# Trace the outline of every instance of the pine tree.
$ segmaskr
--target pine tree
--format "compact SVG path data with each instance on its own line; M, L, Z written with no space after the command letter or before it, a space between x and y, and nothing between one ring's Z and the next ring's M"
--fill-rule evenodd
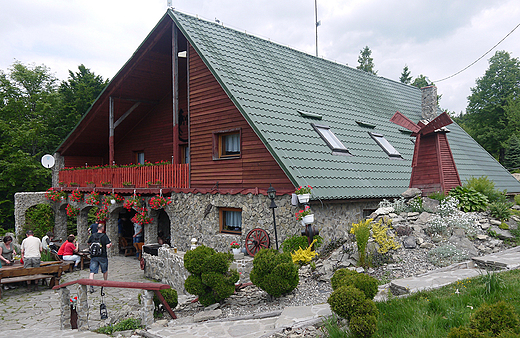
M504 162L505 167L509 169L518 168L520 168L520 141L516 135L517 134L513 134L510 138L508 142L508 145L505 151Z
M372 52L368 46L367 46L362 50L360 52L360 56L359 54L358 61L359 65L356 68L367 72L372 74L377 75L377 71L374 70L375 65L374 65L372 56L371 55Z
M401 83L408 84L410 84L412 78L411 73L409 70L408 65L407 67L406 63L401 74L400 79L399 79Z

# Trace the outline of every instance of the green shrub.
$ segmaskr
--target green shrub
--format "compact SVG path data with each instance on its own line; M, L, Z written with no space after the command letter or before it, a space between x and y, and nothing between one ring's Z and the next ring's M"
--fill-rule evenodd
M208 306L224 299L233 294L235 289L234 283L238 281L239 275L236 270L229 270L229 266L233 260L233 255L230 253L216 253L214 249L201 245L195 249L187 252L184 256L184 267L192 274L185 280L185 285L186 291L199 297L199 301L203 306Z
M336 271L332 279L331 279L331 283L334 290L342 286L349 285L353 286L362 291L367 299L373 299L378 291L378 285L379 283L377 279L366 274L360 273L346 269L341 269ZM339 275L342 278L335 278L339 270L341 271ZM351 272L347 273L340 270L346 270ZM335 282L332 282L333 278Z
M451 328L450 332L449 332L447 337L450 338L485 338L490 337L490 335L485 333L479 332L478 330L462 326L462 327Z
M331 279L331 285L333 290L335 290L340 287L344 285L345 285L342 281L344 277L349 276L351 276L357 274L357 272L353 270L343 268L335 271Z
M172 310L177 306L178 302L178 296L177 291L171 288L169 289L164 289L159 291L169 306ZM155 293L154 292L153 300L156 310L158 309L159 305L161 303L159 299Z
M295 235L288 238L282 243L282 249L284 253L293 253L300 248L304 250L308 247L308 237L299 235ZM323 238L320 236L314 236L314 239L317 239L313 247L313 250L317 250L321 246L323 242Z
M359 266L365 266L366 248L370 234L370 224L373 219L366 219L365 221L361 221L358 223L353 223L350 232L355 235L357 248L358 248L359 260Z
M472 188L468 188L457 186L450 190L449 195L455 198L459 201L458 207L466 212L485 211L488 203L488 198L483 194L479 192Z
M489 211L491 215L492 216L497 219L501 220L501 221L509 219L512 213L510 208L514 205L513 204L509 202L494 202L489 204Z
M96 332L109 335L112 335L113 332L139 329L144 327L140 324L140 319L130 318L122 321L114 325L108 325L95 330Z
M434 248L429 251L427 255L428 260L434 265L442 267L447 266L454 263L463 261L468 259L468 254L458 249L452 244L447 244L442 246Z
M464 188L473 189L478 192L486 196L490 202L500 201L505 202L505 192L501 192L495 189L495 185L493 181L489 180L487 176L482 176L477 178L473 177L469 177L463 185Z
M349 327L355 338L356 337L370 337L374 334L377 329L377 318L371 314L367 316L355 316L350 319L349 323Z
M273 297L278 297L295 289L299 283L298 266L293 263L291 255L288 253L280 253L274 249L261 249L255 256L253 262L253 268L250 274L250 281Z
M39 204L32 207L27 210L25 224L22 233L24 239L26 231L31 230L33 231L35 237L42 238L49 231L53 231L55 223L54 220L54 213L52 209L49 205L45 204Z
M341 317L346 318L348 321L355 314L358 308L360 308L365 301L366 300L365 295L362 291L350 285L346 285L340 287L331 293L327 301L329 303L331 310Z
M485 303L482 305L474 312L470 318L470 327L482 332L487 331L491 331L496 336L501 332L510 329L517 329L519 324L519 320L514 308L512 305L504 301L500 301L494 304L489 304Z
M416 196L408 202L408 205L411 212L423 212L424 210L423 205L423 201L421 196Z
M520 203L520 195L515 195L514 198L515 204L519 205Z

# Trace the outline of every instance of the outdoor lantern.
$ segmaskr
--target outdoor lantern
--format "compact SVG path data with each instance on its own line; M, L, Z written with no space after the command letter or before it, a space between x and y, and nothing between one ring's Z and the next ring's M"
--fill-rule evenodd
M274 200L276 196L276 191L274 187L270 184L270 186L267 190L267 195L270 200L271 200L271 205L268 207L272 209L273 215L273 221L275 237L276 249L276 250L280 249L278 248L277 235L276 225L275 214L275 208L277 208L277 206L274 201Z

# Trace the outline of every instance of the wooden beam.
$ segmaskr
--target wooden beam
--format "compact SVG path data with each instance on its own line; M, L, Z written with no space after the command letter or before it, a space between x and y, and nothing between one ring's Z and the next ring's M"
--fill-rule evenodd
M178 88L179 84L178 73L178 42L177 40L178 36L176 24L172 24L172 63L173 61L172 70L173 94L173 159L175 164L180 164L179 134L179 97L178 99L179 92Z
M142 102L137 102L128 110L115 122L113 127L114 129L122 122L130 115L132 111L136 109L140 104Z
M114 100L112 96L110 96L109 99L109 164L112 165L114 164L114 128L115 130L114 121Z

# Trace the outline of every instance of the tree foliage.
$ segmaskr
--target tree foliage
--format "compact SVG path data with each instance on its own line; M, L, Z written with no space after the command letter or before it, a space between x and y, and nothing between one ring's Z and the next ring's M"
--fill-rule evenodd
M465 115L462 119L462 126L475 140L503 164L506 143L514 132L518 132L519 123L518 118L520 114L518 99L520 92L520 62L518 58L512 58L507 51L497 51L494 56L489 59L489 66L483 77L477 79L475 87L471 88L471 94L468 98L468 104Z
M419 76L415 78L411 85L416 87L419 88L426 87L432 85L433 85L433 83L429 81L427 77L422 74L419 75Z
M410 84L412 78L411 73L406 63L399 79L401 83L408 84Z
M355 68L365 71L372 74L377 75L377 70L376 72L374 68L375 66L371 54L372 52L368 46L365 47L365 48L360 51L360 56L359 54L358 61L359 65Z
M61 84L48 67L34 64L25 65L17 61L5 72L0 69L0 226L6 229L14 227L14 193L26 191L45 191L51 184L51 172L40 164L41 157L47 153L52 154L78 121L84 112L79 113L80 109L86 109L94 100L106 84L102 78L93 74L90 70L81 65L78 73L69 72L69 79Z
M514 133L509 139L507 147L505 151L504 161L504 165L506 168L513 169L520 168L520 140Z

